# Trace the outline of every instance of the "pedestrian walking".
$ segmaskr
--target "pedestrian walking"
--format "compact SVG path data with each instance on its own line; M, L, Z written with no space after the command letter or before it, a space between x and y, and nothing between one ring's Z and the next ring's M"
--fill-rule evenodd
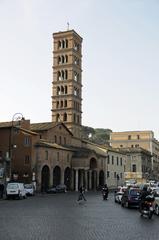
M84 195L85 191L84 187L82 185L79 189L79 194L77 202L78 200L78 202L82 200L87 201Z

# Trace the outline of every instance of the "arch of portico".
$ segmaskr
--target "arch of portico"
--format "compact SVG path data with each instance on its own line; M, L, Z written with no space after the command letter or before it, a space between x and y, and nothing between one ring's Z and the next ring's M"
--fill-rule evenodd
M53 186L56 186L60 184L61 182L61 168L59 166L55 166L53 170Z
M96 158L92 157L89 161L86 167L78 167L74 168L73 175L73 190L78 191L79 187L83 185L84 186L86 190L96 190L99 183L104 183L104 171L99 171L97 167L97 162Z
M67 167L66 167L64 171L64 183L66 186L68 191L69 190L71 189L71 168Z
M41 171L41 191L43 192L47 192L45 191L49 188L50 180L50 170L48 166L46 165L44 165Z

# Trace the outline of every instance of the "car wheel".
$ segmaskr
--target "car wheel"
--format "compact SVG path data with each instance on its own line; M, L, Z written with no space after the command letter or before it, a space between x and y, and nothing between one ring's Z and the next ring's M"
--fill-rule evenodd
M157 204L155 207L155 212L158 217L159 215L159 206Z

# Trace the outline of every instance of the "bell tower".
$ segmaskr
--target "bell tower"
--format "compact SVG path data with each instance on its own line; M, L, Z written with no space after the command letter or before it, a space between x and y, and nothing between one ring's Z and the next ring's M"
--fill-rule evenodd
M73 30L68 30L68 31L53 33L53 65L52 100L52 122L63 122L73 134L74 136L79 138L81 137L82 105L82 61L81 63L82 57L82 38Z

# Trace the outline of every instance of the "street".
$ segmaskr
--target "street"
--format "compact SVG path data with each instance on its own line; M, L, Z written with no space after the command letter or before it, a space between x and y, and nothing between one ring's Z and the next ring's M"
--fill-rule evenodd
M112 193L107 201L103 201L100 192L93 193L88 191L85 195L88 201L78 204L77 201L78 193L68 193L62 194L41 194L22 200L0 200L0 214L1 218L0 223L0 239L3 240L99 240L107 240L105 239L114 240L130 240L135 239L142 240L157 240L159 237L159 232L158 228L159 224L159 217L154 215L151 220L141 217L137 209L127 209L123 208L118 204L114 203L114 198Z

